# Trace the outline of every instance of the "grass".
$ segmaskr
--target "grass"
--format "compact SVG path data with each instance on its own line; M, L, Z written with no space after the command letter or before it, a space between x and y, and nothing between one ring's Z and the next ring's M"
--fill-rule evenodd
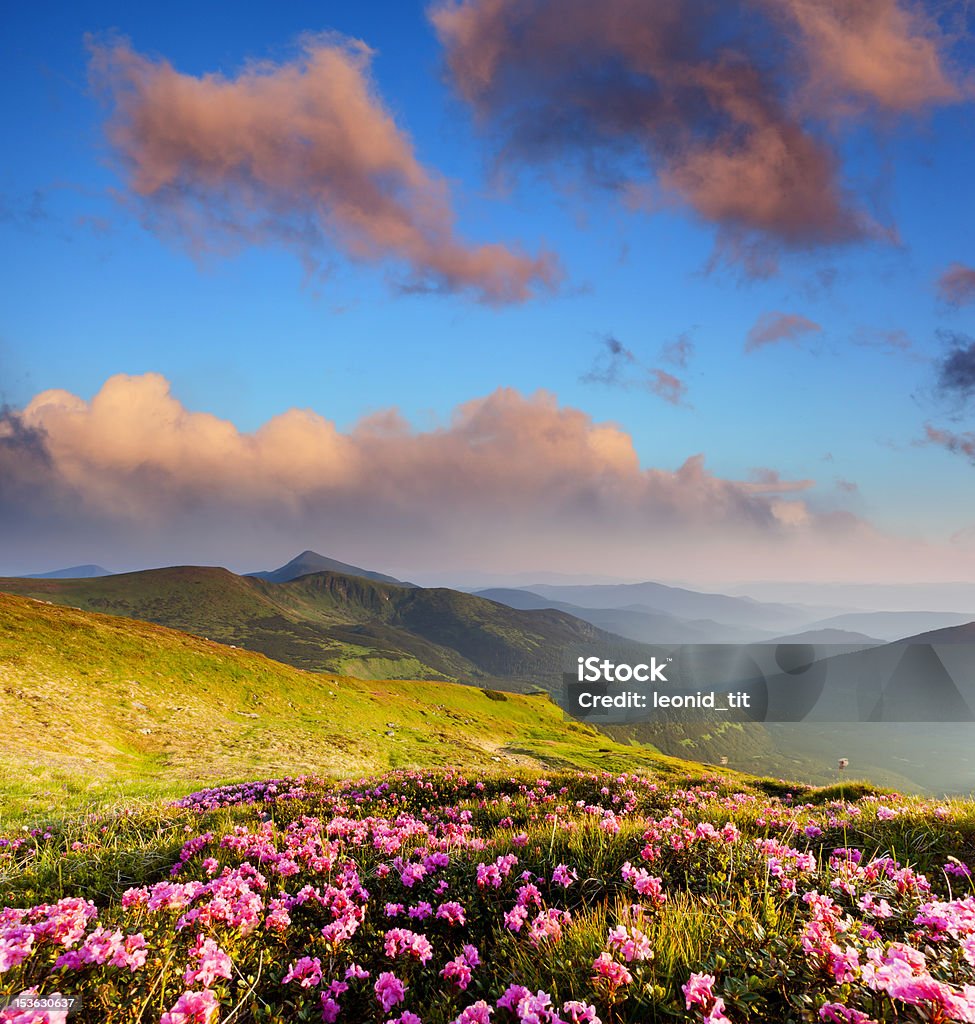
M74 609L0 593L0 769L3 775L0 828L67 809L170 796L217 782L304 772L340 777L408 765L511 768L682 769L685 764L646 748L613 742L585 724L568 721L546 695L505 694L436 681L369 681L301 671L257 654L147 623Z

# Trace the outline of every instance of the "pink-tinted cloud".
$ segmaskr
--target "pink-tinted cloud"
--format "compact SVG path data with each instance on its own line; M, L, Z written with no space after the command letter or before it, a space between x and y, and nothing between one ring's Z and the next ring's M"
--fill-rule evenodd
M632 203L648 193L654 205L676 199L719 228L719 255L742 263L751 274L764 275L775 269L775 251L892 235L872 221L843 184L836 150L828 143L826 130L839 114L865 116L875 109L904 113L959 96L943 64L944 41L931 21L896 0L670 0L656 4L638 0L438 0L430 16L445 47L450 78L483 123L501 134L501 159L565 164L569 158L579 161L591 180L616 186Z
M785 341L793 341L805 335L821 332L822 328L819 324L801 315L774 311L762 314L747 334L745 351L750 352L764 346Z
M929 106L959 100L962 91L949 72L944 61L949 42L935 20L917 4L894 0L766 0L768 10L794 30L803 63L804 84L809 101L848 111L853 106L866 102L888 112L914 112Z
M401 565L407 551L414 567L561 563L574 562L631 568L637 551L650 573L665 554L673 574L679 560L713 554L717 564L840 541L869 528L855 519L819 511L806 495L810 481L791 481L770 470L760 481L738 482L710 473L702 455L680 455L676 468L642 468L629 433L559 403L548 393L525 396L506 388L459 406L443 427L414 431L393 409L371 416L345 432L313 410L290 409L247 434L216 416L186 409L159 374L111 377L89 402L65 391L45 391L0 426L0 512L5 525L2 551L28 553L45 565L67 541L116 566L125 557L160 561L260 561L254 553L271 545L319 546L387 565Z
M935 427L926 423L924 439L918 443L939 446L954 454L963 455L975 464L975 432L965 432L959 433Z
M684 381L660 368L654 368L649 372L648 387L651 392L670 404L679 405L683 403L688 388Z
M686 369L695 349L694 343L691 339L689 332L682 332L674 341L667 344L661 349L660 358L669 363L682 369Z
M815 481L811 479L787 480L782 478L780 471L764 467L754 469L751 475L752 479L743 485L752 493L784 493L792 491L802 491L809 490L815 486Z
M685 381L661 368L648 366L612 334L602 338L602 343L590 369L580 377L581 382L616 387L626 390L645 390L674 406L684 404L688 388ZM692 349L691 343L682 337L675 351L675 357L684 361L680 365L685 365Z
M862 347L880 349L889 353L910 353L913 349L913 344L909 335L902 329L888 329L870 328L861 326L855 332L852 339L855 344Z
M949 265L939 277L937 283L937 287L940 298L945 302L954 306L960 306L975 302L975 268L956 262Z
M471 293L485 302L519 302L556 283L559 268L551 255L532 257L500 244L473 245L458 237L445 183L418 162L409 139L383 105L368 75L373 51L358 41L321 37L307 40L300 55L289 63L248 65L233 79L213 73L196 77L137 53L125 42L91 46L90 77L113 105L106 132L126 174L128 187L150 225L199 251L273 242L295 249L309 269L318 265L327 242L338 247L355 261L390 262L407 270L406 288Z

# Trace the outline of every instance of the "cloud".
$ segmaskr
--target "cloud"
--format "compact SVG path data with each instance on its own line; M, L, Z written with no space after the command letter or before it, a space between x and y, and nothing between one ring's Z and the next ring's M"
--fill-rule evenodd
M627 390L639 389L647 391L673 405L683 405L687 391L686 383L674 375L660 368L647 366L639 359L614 336L606 335L591 367L579 380L583 383L617 387ZM689 349L677 349L677 356L686 359ZM676 344L690 346L690 341L682 341Z
M389 262L408 271L404 289L470 293L488 303L520 302L556 283L560 272L552 255L533 257L500 244L472 245L457 236L446 184L418 161L410 141L381 102L369 75L373 52L360 41L323 36L306 39L298 56L289 63L252 63L230 79L214 73L196 77L135 52L126 42L91 43L90 79L113 105L106 132L125 173L129 193L151 228L176 239L196 253L275 243L296 251L309 271L319 266L328 242L361 263Z
M648 383L649 391L671 404L676 405L682 404L687 392L687 387L685 383L675 376L659 368L650 369Z
M859 327L853 337L854 343L859 346L869 348L878 348L889 353L907 353L912 351L913 345L909 335L902 329L880 329Z
M942 58L947 44L932 21L896 0L670 0L665 4L631 0L438 0L429 14L445 49L449 78L485 127L499 134L502 164L578 165L588 181L615 188L630 205L681 203L718 229L718 255L742 263L750 274L766 275L774 269L776 252L892 235L865 212L842 180L838 151L827 139L836 119L911 112L959 98Z
M664 346L661 352L661 359L682 369L686 369L694 351L694 345L688 332L682 332L676 340Z
M616 338L608 334L602 339L602 343L591 367L580 379L584 383L618 386L630 386L632 382L626 375L627 368L640 365L635 355Z
M975 391L975 339L960 333L944 333L950 344L950 349L940 362L938 370L937 389L942 395L957 398L965 402Z
M783 493L791 491L804 491L815 487L815 481L811 479L803 479L791 481L782 479L780 471L766 467L759 467L752 471L751 480L743 484L749 492L754 494Z
M975 465L975 433L971 432L958 433L925 424L925 437L919 443L939 446L952 453L962 455Z
M945 269L937 280L937 289L940 298L948 304L957 307L975 302L975 269L955 261Z
M850 108L867 103L885 111L899 113L919 111L931 105L952 102L961 98L961 92L946 68L944 54L949 42L936 23L918 5L894 0L767 0L767 8L784 23L791 22L796 32L796 40L804 65L804 87L808 102L850 112Z
M750 352L764 346L784 341L793 341L807 334L821 332L822 328L819 324L801 315L773 311L761 315L748 333L744 351Z
M6 560L15 557L45 565L80 554L114 565L178 561L259 563L268 547L317 546L381 565L401 564L407 551L415 568L480 564L566 564L566 560L631 572L637 551L647 569L703 557L740 563L818 544L837 544L870 530L860 521L821 511L795 492L809 490L810 481L790 481L771 470L758 482L727 480L709 471L701 454L682 455L676 468L642 468L630 435L615 425L595 422L579 409L561 406L545 391L529 396L505 388L458 406L444 425L423 431L413 430L394 409L378 413L343 431L314 410L289 409L248 434L210 413L187 410L159 374L111 377L89 402L61 389L42 392L17 414L8 413L0 434L1 484L5 529L0 548ZM56 521L45 517L44 509L57 511Z
M25 480L50 465L43 431L36 427L28 426L22 414L4 405L0 410L0 498L9 497L11 487L19 480Z

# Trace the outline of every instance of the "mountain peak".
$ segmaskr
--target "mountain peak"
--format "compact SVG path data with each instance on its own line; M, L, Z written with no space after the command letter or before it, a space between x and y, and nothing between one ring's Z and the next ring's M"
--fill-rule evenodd
M273 570L250 573L249 576L275 583L285 583L303 576L320 572L334 572L352 576L362 577L373 581L398 585L409 585L394 577L330 558L310 549L306 549L285 564Z

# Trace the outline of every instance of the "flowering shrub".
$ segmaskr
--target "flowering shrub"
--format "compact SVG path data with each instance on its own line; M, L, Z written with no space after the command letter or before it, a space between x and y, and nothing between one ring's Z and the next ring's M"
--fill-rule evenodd
M971 804L867 795L855 801L803 802L714 777L693 782L604 774L472 779L455 773L400 772L378 779L336 784L305 777L207 789L137 822L77 822L0 839L0 869L9 893L37 893L0 911L0 1024L40 1024L65 1020L64 1011L44 1008L43 997L62 994L79 1000L70 1022L282 1024L295 1021L403 1024L599 1024L656 1020L704 1022L975 1022L975 902L971 879L975 822ZM98 861L139 873L129 884L85 886L85 866ZM130 842L107 845L112 828Z

